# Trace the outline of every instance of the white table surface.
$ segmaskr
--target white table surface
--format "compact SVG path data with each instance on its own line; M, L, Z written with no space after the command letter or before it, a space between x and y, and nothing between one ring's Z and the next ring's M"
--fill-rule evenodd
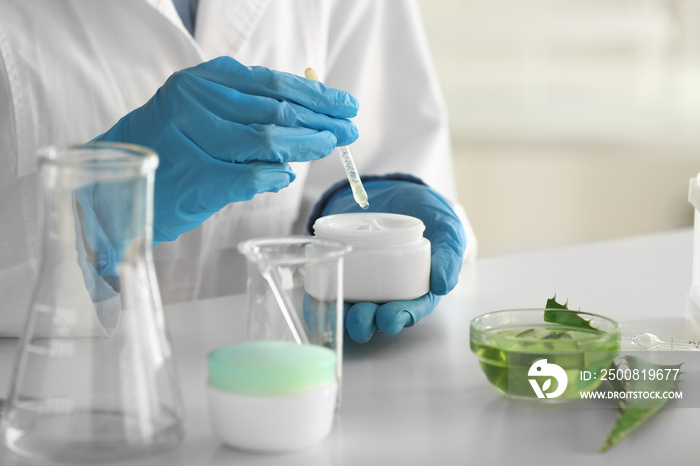
M678 338L700 336L700 332L683 319L691 278L692 230L683 230L654 235L482 259L463 272L459 286L422 322L396 336L377 335L364 346L346 341L342 406L330 436L320 444L302 452L279 455L252 454L229 449L218 441L209 425L204 388L206 377L205 355L211 348L242 340L245 309L242 295L167 306L166 312L186 406L186 439L180 448L134 465L202 466L209 465L417 465L428 464L561 465L700 465L700 408L665 409L607 453L597 451L618 416L615 409L584 409L563 405L515 402L497 393L484 378L469 347L469 319L492 310L521 307L542 307L555 292L560 300L568 298L572 307L609 316L621 322L624 332L651 331L660 335ZM12 339L0 339L0 393L6 393L16 344ZM28 465L0 447L0 465Z

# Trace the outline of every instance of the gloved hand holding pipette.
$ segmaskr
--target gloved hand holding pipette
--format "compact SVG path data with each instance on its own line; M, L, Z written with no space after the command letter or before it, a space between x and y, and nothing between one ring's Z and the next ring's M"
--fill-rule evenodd
M221 57L174 74L146 104L125 116L95 141L125 142L142 145L155 150L161 159L156 173L154 207L154 243L175 240L179 235L196 227L213 214L231 202L251 199L257 193L278 191L294 180L295 176L287 163L324 158L337 146L351 144L358 136L356 126L347 119L356 116L358 105L356 99L349 94L294 75L270 70L266 68L245 66L228 57Z
M350 337L357 342L368 342L376 330L392 335L400 332L404 327L413 325L432 311L439 301L439 297L451 291L457 283L467 243L464 226L455 212L441 195L415 177L401 174L365 177L364 186L371 201L368 211L395 213L413 216L422 220L425 226L424 236L431 241L430 293L414 300L379 303L362 302L346 306L345 327ZM354 199L348 182L344 180L329 189L315 207L308 224L308 231L312 232L312 224L321 216L362 211Z

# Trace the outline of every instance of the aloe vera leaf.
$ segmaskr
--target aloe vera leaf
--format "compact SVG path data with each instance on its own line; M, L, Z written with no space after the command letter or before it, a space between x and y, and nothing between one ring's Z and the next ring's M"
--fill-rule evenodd
M522 331L515 335L516 338L522 338L534 336L536 335L536 330L533 328L531 328L526 330Z
M574 312L569 313L565 312L556 312L560 310L568 310L568 301L562 305L556 301L556 295L553 297L548 299L545 307L544 316L544 322L555 323L569 326L571 327L599 332L599 330L591 326L589 320L584 319Z
M542 340L553 340L551 339L557 340L564 339L568 340L572 340L573 338L571 335L565 332L553 331L546 335L547 336L542 337Z
M602 452L607 451L627 436L631 432L661 409L669 399L641 399L631 398L621 403L621 412L614 426L601 447ZM642 379L630 380L625 383L621 384L627 392L644 391L676 391L681 377L674 377L673 379L651 380ZM662 365L651 363L635 356L629 355L623 358L628 368L633 371L637 369L641 371L664 369L680 369L681 365Z
M629 389L629 385L626 380L618 379L611 379L609 378L601 384L600 389L606 391L612 391L620 393L625 392ZM610 371L616 371L621 368L622 368L622 364L617 364L616 361L612 361L610 367ZM620 409L624 408L626 404L623 398L620 397L613 400L617 403Z

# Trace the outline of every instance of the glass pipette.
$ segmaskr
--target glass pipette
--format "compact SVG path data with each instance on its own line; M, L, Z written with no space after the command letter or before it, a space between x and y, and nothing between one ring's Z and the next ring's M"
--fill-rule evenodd
M348 146L338 146L341 161L352 190L353 196L358 205L363 209L367 209L369 205L367 193L364 188L358 173Z
M368 197L360 178L355 164L348 146L339 146L338 149L341 161L348 180L351 187L354 199L362 209L367 209L369 205L368 201ZM305 77L315 81L319 81L317 74L312 68L307 68L305 71Z
M622 335L621 339L622 343L631 343L642 349L649 350L655 349L678 350L700 350L700 340L688 340L688 344L681 341L662 339L651 333L638 333L640 334L628 335Z

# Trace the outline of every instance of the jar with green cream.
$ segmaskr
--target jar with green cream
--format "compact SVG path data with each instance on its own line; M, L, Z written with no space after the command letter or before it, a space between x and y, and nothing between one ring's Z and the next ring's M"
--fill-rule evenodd
M337 364L335 351L321 346L274 340L261 340L242 343L216 349L208 355L209 380L207 389L210 417L214 429L223 442L235 448L263 452L281 452L303 449L319 442L328 435L332 428L338 395Z

